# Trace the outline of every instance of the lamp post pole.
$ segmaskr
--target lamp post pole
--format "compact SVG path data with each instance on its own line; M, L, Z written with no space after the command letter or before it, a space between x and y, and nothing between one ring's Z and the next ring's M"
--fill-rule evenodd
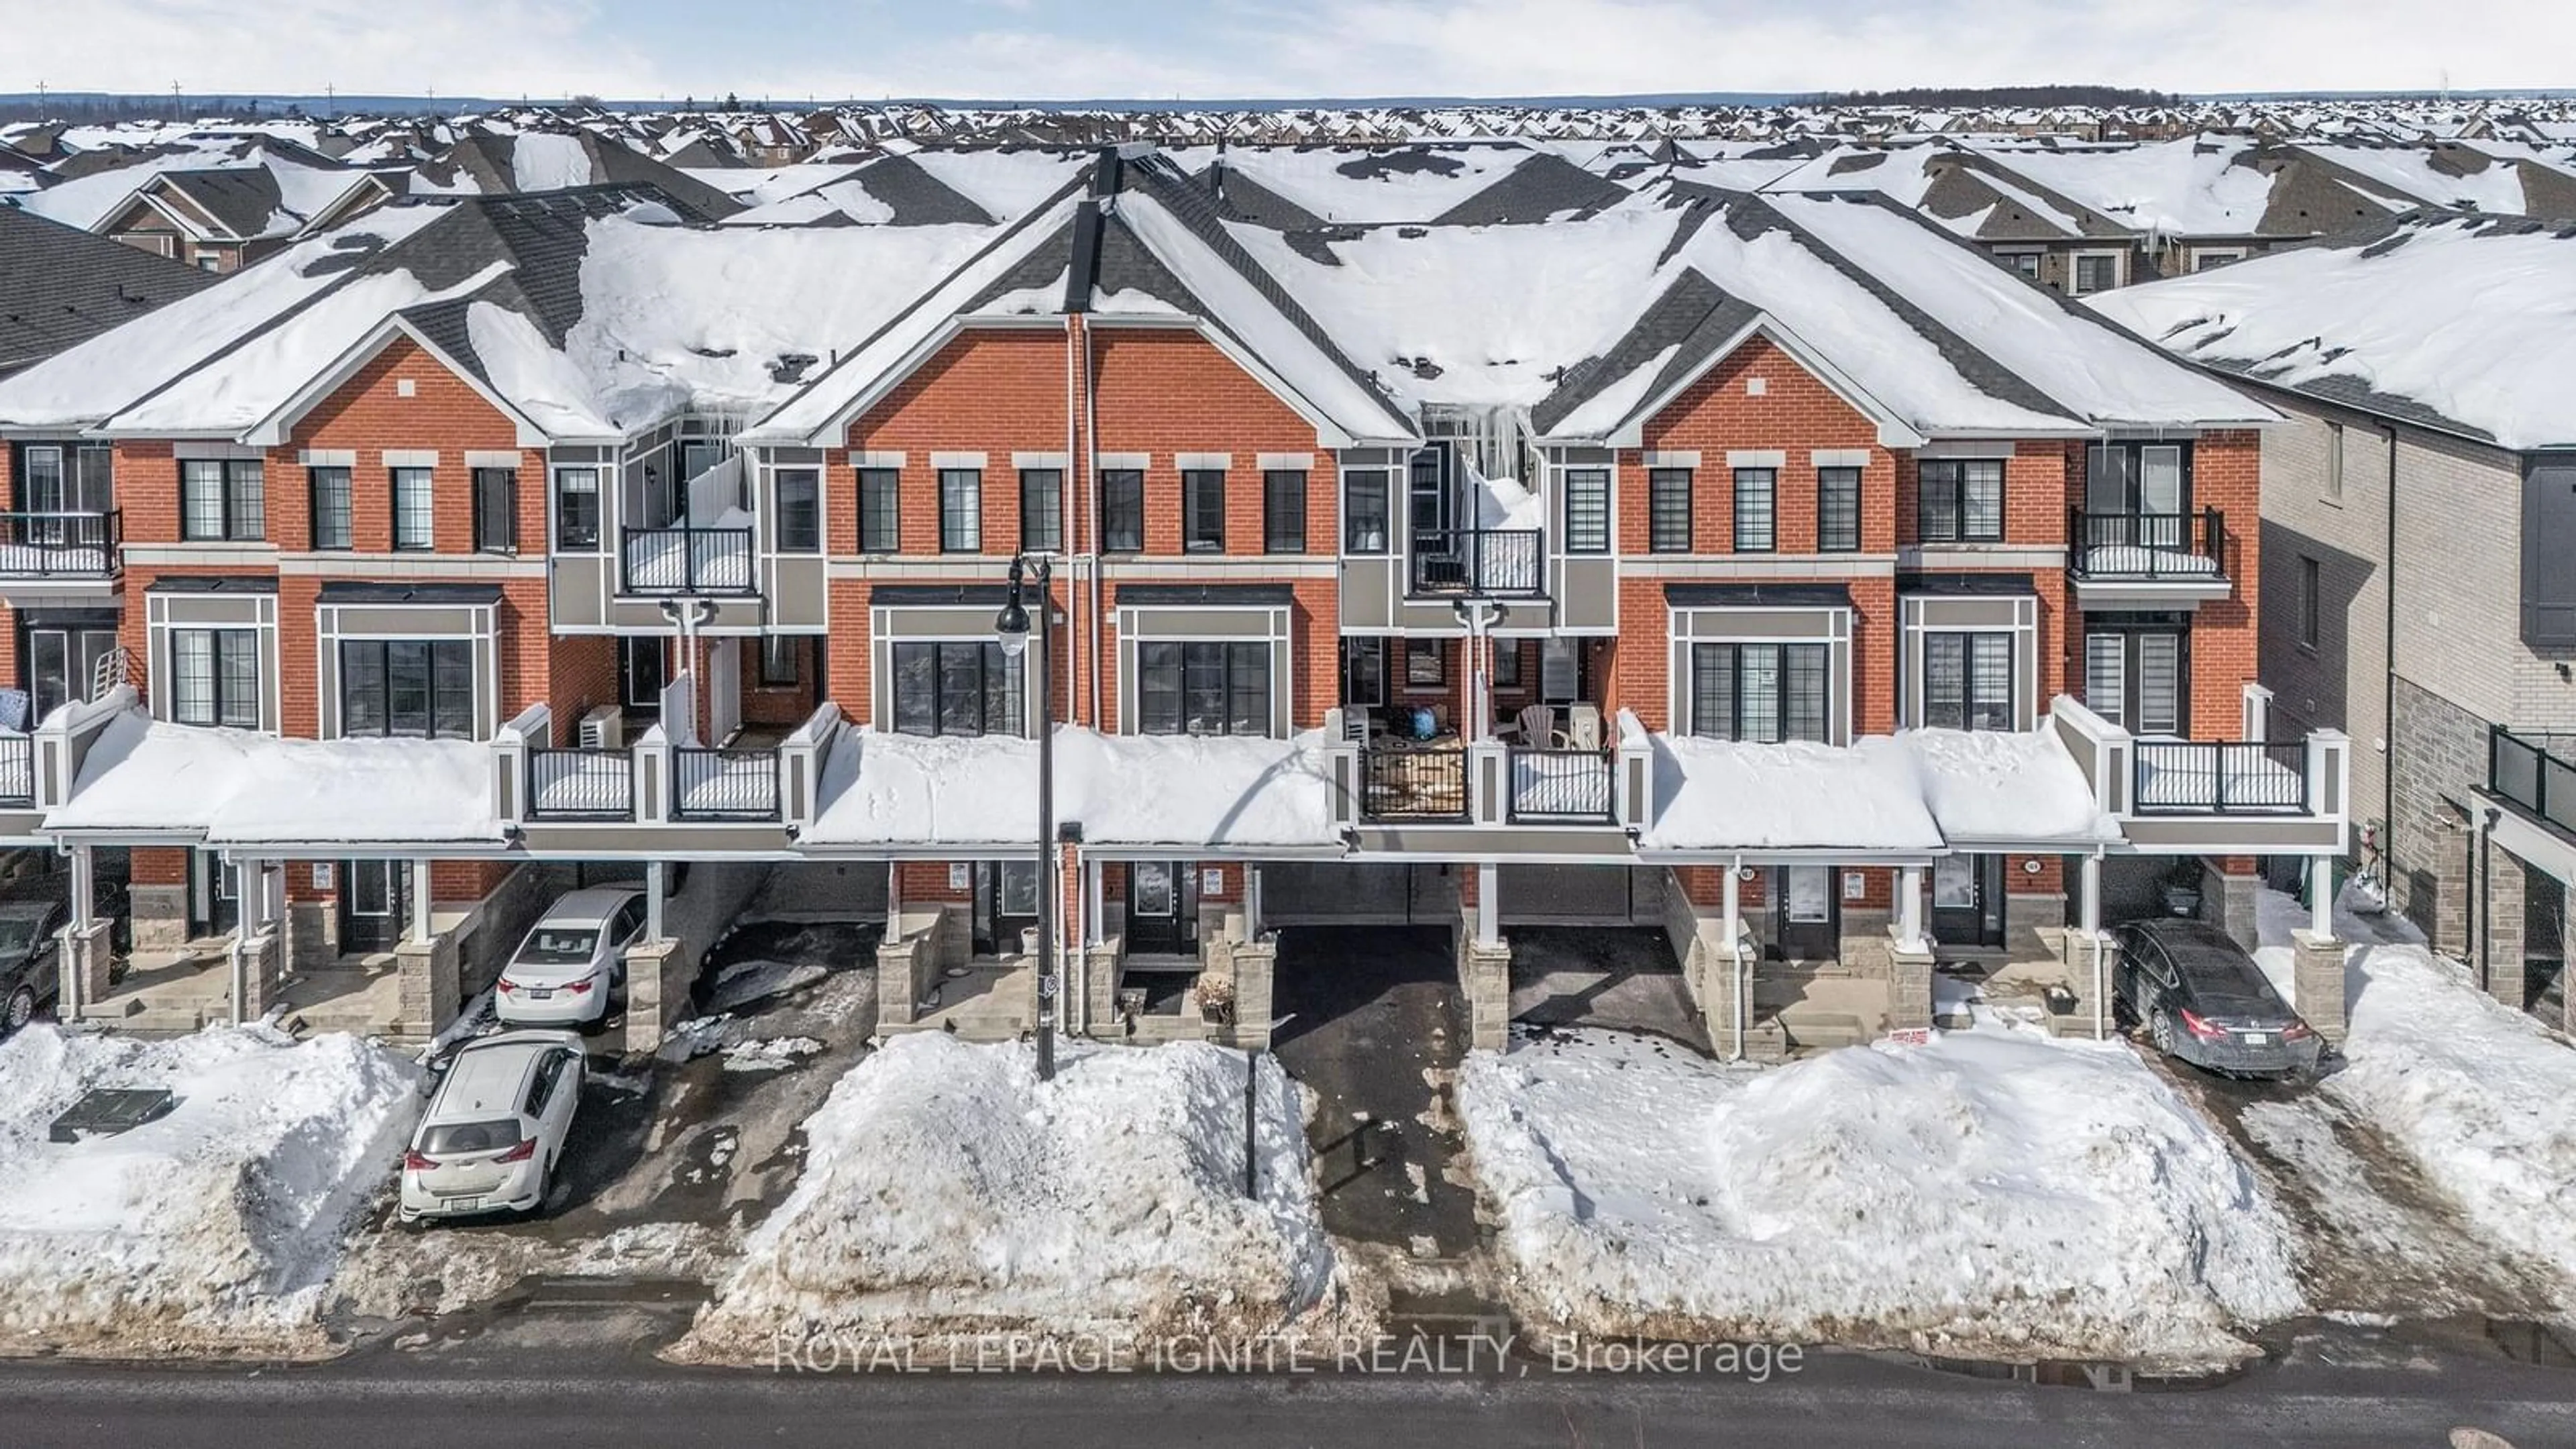
M1052 783L1052 700L1049 676L1050 655L1049 628L1051 565L1046 558L1015 557L1009 571L1010 595L995 624L998 643L1008 657L1021 657L1034 634L1037 648L1032 680L1039 702L1036 933L1039 1008L1036 1029L1037 1068L1040 1081L1051 1081L1054 1073L1054 1030L1059 993L1054 935L1056 888L1054 850L1055 825ZM1024 586L1033 580L1038 594L1034 632L1023 599Z

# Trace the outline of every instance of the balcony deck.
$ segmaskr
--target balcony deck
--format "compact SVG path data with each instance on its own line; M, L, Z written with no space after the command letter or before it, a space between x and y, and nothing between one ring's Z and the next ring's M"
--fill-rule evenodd
M19 582L95 582L114 578L121 571L122 511L0 510L0 577Z

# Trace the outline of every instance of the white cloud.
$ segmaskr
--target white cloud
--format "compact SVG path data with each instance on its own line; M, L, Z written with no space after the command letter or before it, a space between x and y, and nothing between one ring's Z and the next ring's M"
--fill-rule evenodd
M560 96L572 93L650 93L655 66L600 20L599 6L587 0L276 0L78 0L44 24L17 24L0 59L0 91L32 91L40 81L56 90L165 91L175 80L185 92L319 94L329 85L342 93Z

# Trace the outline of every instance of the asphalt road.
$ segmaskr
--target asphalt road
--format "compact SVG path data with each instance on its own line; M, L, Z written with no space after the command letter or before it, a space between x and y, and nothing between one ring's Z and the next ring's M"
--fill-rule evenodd
M1877 1359L1812 1356L1803 1372L1758 1384L1716 1377L1557 1376L1535 1366L1526 1376L1299 1377L866 1375L711 1372L668 1368L636 1348L552 1349L547 1325L529 1321L516 1331L405 1350L386 1348L309 1369L170 1371L27 1365L0 1368L0 1441L12 1446L313 1449L530 1445L1043 1445L1050 1449L1123 1449L1140 1444L1625 1446L1858 1445L1967 1449L2029 1444L2177 1449L2179 1445L2448 1446L2461 1425L2497 1433L2517 1449L2576 1445L2576 1373L2418 1347L2328 1343L2215 1388L2128 1394L1973 1380Z

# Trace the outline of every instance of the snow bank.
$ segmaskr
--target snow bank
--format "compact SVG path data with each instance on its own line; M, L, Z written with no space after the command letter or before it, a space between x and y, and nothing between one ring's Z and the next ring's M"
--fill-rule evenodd
M1995 1034L1950 1034L1923 1048L1850 1048L1764 1072L1722 1068L1665 1043L1604 1032L1580 1032L1468 1058L1460 1082L1460 1105L1480 1189L1503 1223L1501 1246L1526 1314L1583 1332L1803 1340L2002 1358L2122 1358L2177 1368L2228 1362L2252 1352L2234 1330L2301 1311L2285 1224L2214 1131L2127 1050Z
M1649 848L1696 849L1837 847L1932 851L1943 843L1908 755L1899 749L1843 747L1803 742L1755 744L1658 733L1654 738L1655 816L1639 843Z
M2053 838L2075 841L2118 841L2120 827L2099 808L2089 781L2044 721L2041 729L2029 732L1920 729L1898 736L1913 753L1923 784L1926 802L1944 835L1954 840Z
M825 1333L927 1338L988 1331L1150 1337L1187 1332L1257 1333L1303 1315L1323 1302L1334 1269L1309 1177L1299 1091L1268 1056L1259 1060L1259 1200L1243 1197L1243 1054L1199 1043L1148 1048L1061 1046L1056 1080L1038 1084L1031 1052L1016 1044L977 1046L930 1032L899 1037L850 1072L806 1124L807 1168L792 1195L745 1241L742 1264L724 1281L677 1352L702 1361L768 1361L777 1343Z
M0 1044L0 1331L11 1347L121 1356L185 1351L307 1357L328 1350L314 1313L349 1223L395 1168L420 1106L418 1070L394 1052L343 1034L298 1043L266 1027L218 1029L163 1043L73 1034L37 1025ZM48 1123L93 1087L167 1087L178 1099L171 1114L118 1136L62 1145L47 1140Z

